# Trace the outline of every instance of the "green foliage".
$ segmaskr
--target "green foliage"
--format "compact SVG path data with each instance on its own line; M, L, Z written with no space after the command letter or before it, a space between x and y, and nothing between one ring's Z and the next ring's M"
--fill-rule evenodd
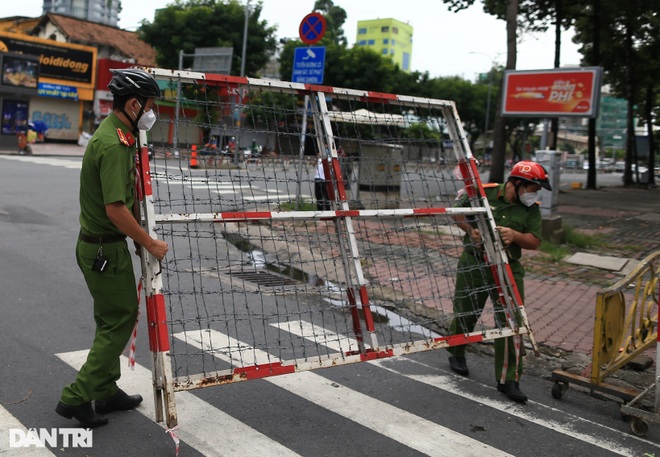
M556 244L551 242L545 241L540 245L539 250L548 256L548 260L554 263L560 262L564 258L580 249L592 248L597 247L601 247L606 244L602 236L593 236L577 230L573 227L569 225L564 225L565 241L563 244Z
M243 4L237 0L222 1L218 0L176 0L165 8L157 10L153 22L143 21L138 32L141 38L156 49L158 64L164 68L178 69L179 51L192 55L197 47L233 47L231 74L236 75L240 74L245 17L245 9ZM276 49L275 29L264 20L260 20L262 5L259 3L250 9L248 21L248 35L245 68L246 75L255 75L268 62L269 56ZM183 68L189 68L192 63L192 58L185 58Z
M293 200L286 202L281 202L279 205L279 211L317 211L317 206L315 202L303 199L297 201Z
M424 123L418 123L412 125L403 132L401 136L404 138L419 139L429 141L436 143L442 139L442 136L440 132L430 129L428 125Z
M347 15L346 11L342 8L338 6L335 6L332 0L316 0L314 6L314 10L324 15L326 22L326 27L325 38L337 45L345 47L347 43L347 40L344 34L343 25L346 21Z

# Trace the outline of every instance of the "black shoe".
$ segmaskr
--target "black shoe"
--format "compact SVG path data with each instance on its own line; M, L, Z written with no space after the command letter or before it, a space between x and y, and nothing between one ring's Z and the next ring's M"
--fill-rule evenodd
M120 389L109 398L105 400L95 400L95 409L98 414L107 414L115 411L135 409L143 400L142 395L130 395L130 396Z
M466 362L466 357L458 357L450 356L449 361L451 370L456 373L465 376L469 376L469 371Z
M60 415L68 419L75 418L86 428L93 428L102 426L108 424L108 418L97 414L93 410L90 402L77 406L70 406L60 401L57 406L55 411Z
M505 381L505 384L497 383L497 390L503 393L510 399L516 402L523 403L527 401L528 397L521 391L519 387L519 383L515 381Z

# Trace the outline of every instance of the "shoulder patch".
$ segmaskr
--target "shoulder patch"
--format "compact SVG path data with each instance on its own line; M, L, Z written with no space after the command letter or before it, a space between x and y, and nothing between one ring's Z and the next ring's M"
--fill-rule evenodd
M125 134L120 128L116 128L116 129L120 143L126 146L131 146L135 143L135 139L133 135L130 133Z

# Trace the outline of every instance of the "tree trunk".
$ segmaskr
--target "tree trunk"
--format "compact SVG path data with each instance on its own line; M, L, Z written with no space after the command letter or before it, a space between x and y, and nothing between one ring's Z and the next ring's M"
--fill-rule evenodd
M596 174L596 118L589 118L588 123L588 167L586 189L597 189ZM593 56L591 64L594 66L600 65L600 52L601 0L594 0L593 5Z
M555 0L555 37L554 68L560 68L561 42L561 27L563 20L562 0ZM550 137L548 142L550 150L558 150L557 142L559 126L559 118L552 118L551 121Z
M649 81L646 92L645 115L647 122L648 148L649 152L648 161L648 187L655 187L655 175L654 171L655 167L655 141L653 129L652 115L654 107L655 96L654 85L654 81Z
M494 150L492 156L492 161L489 180L491 182L504 182L504 168L506 152L506 135L504 118L501 115L501 95L497 101L497 107L493 130ZM517 28L518 0L508 0L506 13L507 47L507 57L506 70L512 70L516 68L517 48Z
M627 105L628 110L627 115L627 130L626 153L626 169L624 173L624 185L633 184L631 164L635 163L635 181L639 183L639 171L637 165L637 157L635 133L634 122L634 111L636 103L637 87L636 80L633 68L634 54L633 33L630 23L630 17L626 16L625 27L625 43L626 77Z

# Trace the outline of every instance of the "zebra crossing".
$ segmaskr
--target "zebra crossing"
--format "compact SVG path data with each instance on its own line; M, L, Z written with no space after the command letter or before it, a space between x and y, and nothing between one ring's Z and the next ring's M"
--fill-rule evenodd
M271 201L280 201L295 200L297 195L275 188L268 189L251 184L212 182L207 178L183 175L181 168L170 166L156 167L163 170L161 172L155 171L152 175L155 182L168 182L171 186L172 182L180 183L181 187L197 191L204 190L221 196L240 195L243 201L257 203ZM29 163L74 169L82 169L82 159L54 157L7 155L0 155L0 158L18 162ZM309 200L313 198L310 194L302 194L300 198ZM170 169L173 174L166 173Z
M176 393L179 422L178 436L185 447L180 455L249 456L343 455L340 451L310 452L308 448L293 445L287 434L295 434L296 427L305 428L289 417L294 408L304 407L321 411L330 418L320 435L338 443L336 449L352 450L343 454L357 457L360 453L344 434L348 424L360 433L377 436L405 451L377 454L387 456L414 455L450 456L454 457L503 455L534 456L594 455L603 456L660 457L657 441L630 435L617 416L616 404L612 406L613 416L608 420L599 421L563 410L568 403L580 404L587 395L560 403L551 401L548 387L545 398L535 394L526 406L511 404L489 384L476 390L466 388L480 383L472 378L465 379L451 374L446 367L446 356L424 353L416 356L372 361L351 366L281 376L209 389ZM26 429L46 423L50 426L74 426L73 422L56 416L53 409L61 378L70 379L86 358L87 350L70 352L58 352L57 361L47 368L43 383L39 385L43 406L35 407L34 398L29 402L38 413L28 418L20 405L0 404L0 456L22 456L82 455L73 452L47 448L9 449L7 429ZM105 436L120 443L143 440L147 430L162 433L167 446L165 452L117 453L101 448L93 449L90 455L174 455L174 448L155 418L149 357L144 357L134 371L126 370L127 360L123 359L120 386L130 393L140 393L145 400L135 412L119 413L111 418L111 425L94 432L101 438ZM358 345L347 336L323 331L304 321L269 324L293 335L312 340L333 352ZM589 451L580 450L548 453L548 446L541 452L530 452L542 442L541 432L558 436L577 445L587 443ZM227 407L225 397L239 393L246 409L262 410L271 423L267 428L253 419L254 415L236 413L242 407ZM218 340L228 341L228 336L209 331L202 334L187 333L185 344L199 348ZM42 164L79 169L80 160L58 158L3 156L26 162L43 159ZM483 424L492 428L482 417L505 423L505 436L499 443L477 429ZM422 391L433 405L430 411L416 405L405 404L408 391ZM466 413L473 414L476 431L464 430L451 426L453 416ZM273 413L271 402L258 392L266 385L268 394L280 397L278 405L292 403L291 409ZM246 342L238 342L244 356L251 353L257 363L268 357L272 363L274 356L248 349ZM365 369L378 370L376 376L364 383L352 382L340 373L366 377ZM529 441L529 452L507 446L505 441ZM407 391L388 396L387 391L399 388L398 380L404 380ZM129 422L138 429L121 432L122 422ZM57 378L56 386L44 395L44 386ZM57 377L58 370L66 372L64 376ZM176 334L177 340L181 342L183 335ZM318 334L324 334L324 340L318 340ZM3 369L8 373L13 369L9 366ZM286 430L278 435L277 428Z
M286 395L297 398L313 404L332 415L369 430L422 455L459 457L504 456L515 455L434 421L320 375L315 372L301 372L262 379ZM395 376L426 386L439 393L447 393L470 402L478 408L486 408L491 411L591 445L596 455L600 452L633 457L638 455L608 436L617 432L613 429L577 416L572 416L549 406L533 402L534 410L499 399L496 393L472 394L463 388L470 380L437 369L433 374L415 374L394 359L371 361L367 363ZM176 393L179 427L176 433L183 443L205 456L297 456L301 454L205 400L196 391ZM278 362L276 357L215 330L206 330L202 332L176 333L173 337L195 349L209 350L221 341L225 344L243 347L242 356L254 358L241 362L258 364ZM155 422L155 412L151 370L136 363L135 371L124 369L119 384L125 391L142 394L144 401L136 411L147 421ZM312 339L323 330L303 320L270 324L299 337ZM86 350L55 354L57 358L75 370L79 370L88 355ZM358 343L343 335L333 335L324 330L327 338L323 343L331 351ZM0 406L0 428L24 427ZM39 449L30 454L8 454L13 455L54 456L48 449ZM544 419L538 410L547 410L563 420ZM225 362L232 362L229 355L215 351L214 356ZM122 365L126 367L128 360L122 356ZM644 443L644 438L628 437ZM406 364L423 362L407 360Z

